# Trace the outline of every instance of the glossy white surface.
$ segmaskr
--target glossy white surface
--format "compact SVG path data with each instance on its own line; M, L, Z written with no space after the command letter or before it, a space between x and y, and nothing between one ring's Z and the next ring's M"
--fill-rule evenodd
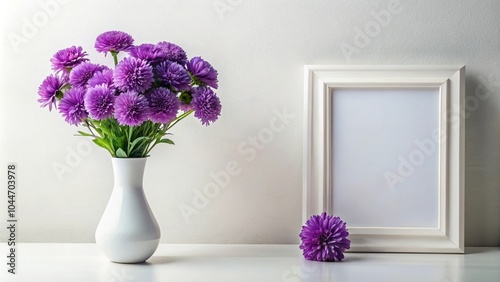
M253 282L274 281L282 282L315 281L424 281L428 282L483 281L500 281L500 248L466 248L466 254L400 254L378 253L347 253L344 261L340 263L318 263L304 260L297 245L160 245L157 251L145 264L119 264L110 262L100 253L95 244L35 244L27 243L19 245L17 275L8 274L5 264L0 270L0 281L71 281L75 282L88 281L98 282L129 281L147 282L152 281L245 281ZM6 246L4 243L1 253L6 253Z

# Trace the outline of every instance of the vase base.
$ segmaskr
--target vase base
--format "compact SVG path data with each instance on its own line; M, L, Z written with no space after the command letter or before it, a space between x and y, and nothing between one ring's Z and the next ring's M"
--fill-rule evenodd
M132 264L143 263L147 261L154 253L159 245L160 239L154 240L140 241L130 242L104 242L98 241L97 245L99 246L101 250L111 262L123 264Z
M117 261L109 260L113 263L120 264L139 264L147 262L145 261L147 260L133 261Z

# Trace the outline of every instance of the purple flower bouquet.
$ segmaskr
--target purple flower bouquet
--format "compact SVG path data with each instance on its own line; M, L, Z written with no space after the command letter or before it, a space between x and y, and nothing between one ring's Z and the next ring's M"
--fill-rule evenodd
M135 46L133 38L127 33L119 31L109 31L98 36L94 47L99 52L110 53L114 61L114 69L90 62L83 48L74 46L58 51L51 60L54 73L45 78L38 90L39 98L42 107L57 108L68 124L87 127L87 131L78 131L79 135L92 137L95 144L107 150L114 158L133 158L146 157L156 145L162 143L173 144L172 140L165 138L169 129L192 113L205 125L215 122L221 114L221 102L213 90L218 88L217 71L206 61L199 56L188 60L186 54L182 48L172 43L162 42ZM122 52L128 55L119 61L118 54Z

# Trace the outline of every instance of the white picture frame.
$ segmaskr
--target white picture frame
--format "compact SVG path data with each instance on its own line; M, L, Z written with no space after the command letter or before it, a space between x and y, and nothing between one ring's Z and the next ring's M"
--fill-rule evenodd
M351 242L351 252L405 252L464 253L464 125L463 110L465 90L465 66L449 65L440 66L354 65L305 65L304 156L303 195L303 223L312 215L324 212L338 216L346 221ZM437 149L427 156L411 147L416 145L409 141L419 134L423 136L435 125L432 135ZM415 160L413 173L402 174L405 154ZM385 180L390 189L382 188L381 179ZM379 146L389 152L386 158L380 151ZM396 190L395 186L404 184L405 190ZM388 168L397 168L400 164L400 174ZM392 154L401 150L399 159ZM363 163L364 159L370 159L369 164ZM357 181L368 175L367 180ZM421 201L424 206L413 203ZM391 123L395 119L400 123Z

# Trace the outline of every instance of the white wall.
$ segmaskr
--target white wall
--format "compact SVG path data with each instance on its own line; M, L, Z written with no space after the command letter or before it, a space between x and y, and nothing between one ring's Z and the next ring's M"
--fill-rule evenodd
M73 135L78 128L66 124L58 113L39 108L37 101L37 87L50 70L49 58L58 50L73 45L82 45L95 61L112 63L93 50L94 38L102 32L115 29L131 33L138 43L170 41L183 46L190 57L201 54L219 70L220 88L218 92L223 104L222 118L212 126L204 127L192 118L173 129L175 146L156 147L148 163L145 182L146 192L162 229L164 243L297 243L301 224L302 139L303 131L303 65L309 64L467 64L466 175L466 245L500 245L500 153L500 126L500 52L499 27L500 1L421 1L401 0L341 1L319 0L311 1L189 0L151 1L3 0L1 4L2 33L0 75L1 106L0 127L0 165L15 161L19 166L18 211L19 222L18 237L22 242L92 242L95 228L107 202L112 186L110 159L106 152ZM192 206L193 189L201 189L212 180L210 174L220 172L232 161L237 162L241 170L220 193L186 222L179 210L180 203ZM282 130L273 132L273 137L253 154L239 150L251 148L250 139L264 133L277 114L285 111L291 115ZM373 25L373 14L382 10L392 10L391 18L381 25ZM1 189L0 214L6 211L6 188ZM57 177L53 164L66 165L70 170ZM358 29L372 28L372 35L363 42ZM6 228L0 228L0 238L6 238ZM342 50L341 46L350 46L352 54ZM80 152L80 158L70 157L73 151ZM48 9L42 3L53 3Z

